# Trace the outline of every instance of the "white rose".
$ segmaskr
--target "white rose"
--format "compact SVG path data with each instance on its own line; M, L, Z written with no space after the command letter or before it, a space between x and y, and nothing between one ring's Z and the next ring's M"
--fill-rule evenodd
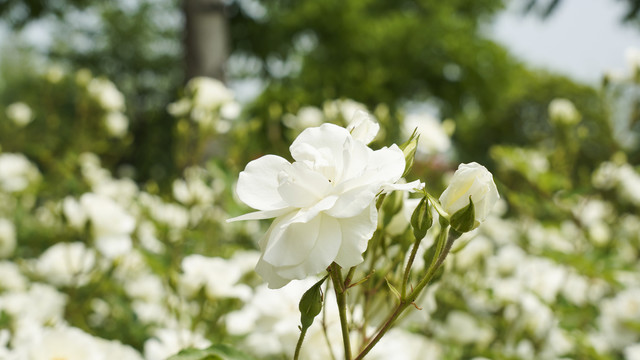
M362 142L365 144L368 144L373 141L379 130L380 126L376 120L368 113L366 111L358 110L353 116L347 129L351 134L353 138Z
M427 113L418 113L416 114L409 114L404 120L402 129L405 136L410 136L416 130L420 136L417 149L419 156L423 157L440 153L444 153L451 148L451 141L440 121Z
M22 102L17 102L12 104L7 107L6 112L7 117L11 120L17 125L21 127L25 126L30 123L33 119L33 113L30 107L26 104Z
M578 111L575 106L570 100L562 98L556 98L551 101L548 108L549 115L552 121L562 124L569 125L573 125L578 123L581 119L581 115Z
M6 153L0 155L0 191L13 192L21 192L40 179L40 174L37 168L22 154Z
M121 138L125 136L127 132L128 128L129 122L128 118L122 113L117 111L107 113L104 119L105 125L107 130L110 135L117 138Z
M461 164L454 174L449 185L442 194L439 200L445 211L450 215L452 215L469 204L469 197L473 201L475 213L476 224L483 222L486 218L499 198L499 195L491 173L483 166L474 162L467 164Z
M405 167L404 155L396 145L374 151L361 142L354 139L346 129L333 124L324 124L320 127L305 129L292 144L290 150L295 161L291 163L278 156L266 155L249 163L239 177L237 191L240 200L259 211L229 220L240 220L276 218L259 244L262 254L255 270L274 288L282 287L293 279L301 279L325 270L333 261L346 268L356 265L363 261L362 253L366 250L367 244L376 228L378 214L375 207L375 197L385 185L394 183L400 179Z

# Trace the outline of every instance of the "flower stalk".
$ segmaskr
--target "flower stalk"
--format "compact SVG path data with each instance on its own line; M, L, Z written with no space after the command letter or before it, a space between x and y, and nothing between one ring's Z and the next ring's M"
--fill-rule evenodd
M422 291L430 282L448 255L455 240L459 238L461 234L453 229L450 229L448 233L447 240L442 250L437 259L429 268L426 274L414 289L405 297L403 296L400 300L394 311L386 320L377 331L375 336L367 345L356 357L354 360L362 360L369 352L391 328L400 315L415 301Z
M341 272L341 267L334 262L329 266L329 272L334 288L338 308L345 355L345 360L352 360L351 348L347 316L346 293L346 289L343 282Z

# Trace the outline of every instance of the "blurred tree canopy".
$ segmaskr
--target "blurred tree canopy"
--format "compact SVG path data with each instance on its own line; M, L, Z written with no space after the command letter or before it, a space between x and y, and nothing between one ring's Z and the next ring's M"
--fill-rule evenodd
M608 157L615 149L605 120L605 110L595 89L577 84L564 77L530 70L486 35L486 27L504 5L504 0L460 0L441 2L422 0L387 1L383 0L297 0L238 0L227 3L224 9L230 28L231 58L228 77L232 80L246 77L261 80L266 88L248 111L256 124L249 126L247 131L270 136L245 137L263 140L247 144L246 160L266 151L283 151L273 140L289 140L280 121L283 113L294 113L303 105L319 105L327 99L350 98L372 107L383 102L389 106L392 122L387 131L399 142L398 111L407 103L428 103L442 119L452 118L457 127L454 139L458 144L459 160L490 162L489 147L500 143L523 145L543 141L552 134L546 116L549 100L559 96L567 97L585 110L584 124L592 130L588 134L587 161ZM7 15L7 22L18 28L37 18L45 19L54 44L44 54L53 61L73 69L88 68L95 74L107 76L125 93L135 141L119 163L135 165L139 181L153 179L165 183L176 168L173 152L175 121L165 112L166 105L176 99L187 72L183 53L184 19L179 0L90 2L80 0L23 2L0 0L0 14Z

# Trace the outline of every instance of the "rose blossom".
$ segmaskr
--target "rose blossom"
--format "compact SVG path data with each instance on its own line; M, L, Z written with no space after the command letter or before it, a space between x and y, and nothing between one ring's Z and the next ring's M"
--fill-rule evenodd
M483 166L477 163L473 162L472 163L459 165L451 180L450 184L441 195L440 202L445 211L450 215L452 215L469 204L469 197L473 201L475 214L476 225L484 221L499 198L499 195L491 173Z
M362 255L377 226L376 196L384 189L411 189L417 187L417 183L389 186L401 178L405 167L403 152L395 145L374 151L361 141L354 139L348 130L333 124L324 124L319 127L305 129L290 147L294 163L274 155L267 155L250 162L239 176L237 194L242 202L260 211L247 214L230 220L240 220L276 218L259 243L262 253L255 270L268 282L270 288L280 288L293 279L301 279L325 270L333 261L346 268L356 265L363 261Z

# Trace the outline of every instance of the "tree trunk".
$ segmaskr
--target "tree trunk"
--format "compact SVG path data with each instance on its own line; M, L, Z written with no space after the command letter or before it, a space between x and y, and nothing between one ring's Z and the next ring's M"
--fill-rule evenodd
M224 81L225 77L224 65L228 57L229 49L229 30L227 20L224 13L224 4L222 0L183 0L185 19L185 43L186 69L186 80L199 76L212 77Z

